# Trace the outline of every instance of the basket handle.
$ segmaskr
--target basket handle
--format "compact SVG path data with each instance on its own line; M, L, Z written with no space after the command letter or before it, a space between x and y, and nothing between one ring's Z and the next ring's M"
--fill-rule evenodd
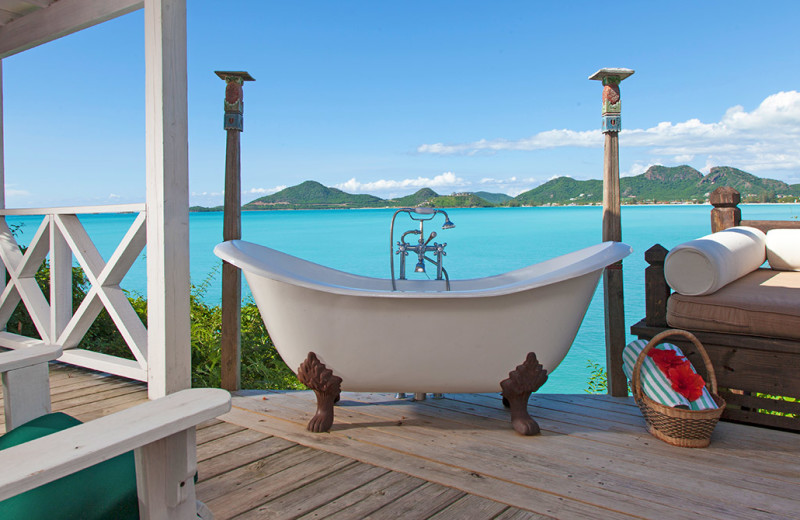
M634 397L638 400L642 398L642 389L640 383L640 370L645 358L649 351L657 345L663 342L664 339L671 336L682 336L692 342L695 346L703 359L709 380L705 383L713 395L717 393L717 384L715 372L710 359L705 349L697 338L691 333L687 331L678 329L669 329L658 334L651 339L640 353L637 358L632 374L631 385Z

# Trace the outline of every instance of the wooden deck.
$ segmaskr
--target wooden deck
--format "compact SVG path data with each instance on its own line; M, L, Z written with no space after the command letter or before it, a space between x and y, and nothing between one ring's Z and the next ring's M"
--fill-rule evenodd
M531 398L532 410L543 429L541 437L521 437L510 429L498 395L453 395L444 400L400 401L386 394L343 394L331 434L310 434L304 427L315 407L311 392L244 392L234 399L234 409L221 419L201 425L197 434L199 467L198 496L219 518L324 518L347 519L367 518L506 519L547 518L662 518L779 519L800 518L800 435L727 423L719 424L709 449L673 448L647 435L637 408L627 399L582 395L542 395ZM54 364L51 369L53 408L87 421L146 400L143 384Z

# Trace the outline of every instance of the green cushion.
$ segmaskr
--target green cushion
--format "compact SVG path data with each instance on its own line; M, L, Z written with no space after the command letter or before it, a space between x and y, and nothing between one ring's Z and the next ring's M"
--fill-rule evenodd
M0 519L23 519L27 520L48 519L128 519L135 520L139 519L134 457L132 451L112 459L0 502ZM1 450L81 424L78 420L59 412L42 416L18 427L0 437Z

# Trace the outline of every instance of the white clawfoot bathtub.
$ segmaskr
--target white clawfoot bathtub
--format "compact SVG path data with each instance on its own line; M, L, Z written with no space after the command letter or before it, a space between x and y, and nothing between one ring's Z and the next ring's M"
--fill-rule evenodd
M533 351L549 374L562 362L575 337L604 268L629 255L632 249L624 243L606 242L515 271L483 278L451 281L451 291L444 291L444 282L397 280L398 291L392 291L391 281L345 273L245 241L229 241L216 246L215 255L243 270L275 347L289 367L296 371L311 351L340 378L342 391L466 393L500 391L500 382Z

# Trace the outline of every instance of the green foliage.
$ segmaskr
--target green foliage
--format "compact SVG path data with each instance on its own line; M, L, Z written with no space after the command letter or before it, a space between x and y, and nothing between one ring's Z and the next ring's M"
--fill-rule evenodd
M772 394L758 393L757 392L753 394L758 397L779 401L794 402L800 402L800 399L792 397L771 395ZM788 413L765 409L757 409L757 412L760 413L771 415L783 416L789 418L798 418L798 414Z
M587 387L584 391L590 394L606 394L608 389L607 384L607 374L605 368L601 365L590 360L587 360L587 368L589 368L591 372L587 383Z
M250 389L293 389L304 388L280 357L270 339L255 303L251 300L243 305L241 315L242 373L241 377L242 387ZM192 387L219 387L221 382L220 367L220 349L221 307L206 304L202 298L215 275L214 271L200 286L193 286L190 298L192 367ZM81 341L78 348L129 359L134 357L110 316L104 309L98 316ZM6 325L9 331L30 337L40 338L26 309L20 302ZM73 289L73 313L85 298L89 286L88 280L80 267L72 267ZM145 324L147 320L147 300L139 294L127 295L134 309ZM36 273L35 277L46 298L49 298L49 265L45 262Z
M241 384L244 389L300 389L304 388L279 356L271 340L255 303L249 299L241 308ZM205 304L202 299L215 274L214 272L201 284L193 287L190 299L191 307L192 387L221 387L221 373L220 369L221 357L221 307Z
M130 359L134 358L110 316L104 309L97 317L79 344L77 348L91 350L97 352ZM7 324L7 329L12 332L31 337L40 338L31 318L23 304L19 303ZM85 297L89 288L89 283L82 269L78 267L72 267L73 303L73 312L77 309ZM49 302L49 287L50 271L48 262L44 262L37 272L35 278L45 297ZM146 324L146 300L138 295L128 295L134 310Z

